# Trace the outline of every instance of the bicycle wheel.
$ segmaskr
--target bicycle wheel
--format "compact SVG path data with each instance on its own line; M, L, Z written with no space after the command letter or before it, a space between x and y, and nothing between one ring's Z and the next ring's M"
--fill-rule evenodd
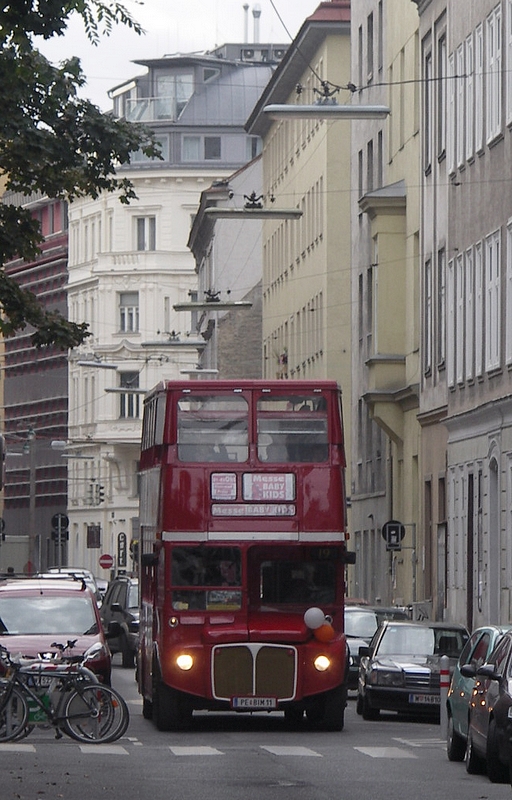
M21 691L15 686L10 688L6 687L0 694L0 742L5 742L24 737L26 734L28 719L28 706L25 698Z
M101 685L88 685L72 693L66 704L63 729L69 736L81 742L94 743L105 743L117 740L125 733L129 723L129 710L124 700L116 691L109 687Z

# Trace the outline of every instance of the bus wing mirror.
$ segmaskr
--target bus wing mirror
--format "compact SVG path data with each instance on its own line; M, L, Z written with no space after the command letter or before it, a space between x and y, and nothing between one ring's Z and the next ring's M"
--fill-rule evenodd
M158 561L158 555L154 553L145 553L141 555L141 563L142 567L147 567L151 568L151 567L155 566Z
M354 551L346 551L344 555L344 563L349 564L355 564L356 562L356 552Z

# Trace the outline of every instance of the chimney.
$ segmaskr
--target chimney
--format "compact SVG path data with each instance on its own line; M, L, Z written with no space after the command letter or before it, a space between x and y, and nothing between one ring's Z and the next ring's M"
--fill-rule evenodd
M254 20L254 43L259 43L260 38L259 25L259 19L261 15L261 8L259 4L255 4L253 7L252 12Z
M247 44L249 40L248 39L248 32L249 20L248 15L249 5L250 4L246 3L243 5L244 13L244 43Z

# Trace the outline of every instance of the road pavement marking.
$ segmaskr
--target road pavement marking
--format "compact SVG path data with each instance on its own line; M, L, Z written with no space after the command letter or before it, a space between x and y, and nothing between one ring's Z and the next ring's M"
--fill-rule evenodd
M214 755L223 755L223 752L213 747L207 746L171 746L170 749L173 754L178 756L201 755L201 756Z
M115 755L128 755L128 751L122 745L104 744L82 744L84 745L79 745L81 752L85 754L92 753Z
M403 738L394 737L394 741L396 741L402 744L407 745L411 747L420 747L422 748L426 746L439 746L446 747L446 739L434 738L416 739L412 740Z
M417 756L401 748L395 747L355 747L354 749L373 758L416 759Z
M5 743L0 745L0 752L25 752L29 753L32 752L36 752L34 745L28 744Z
M282 756L305 756L324 757L319 753L306 747L298 746L261 746L261 750L262 748L275 755Z

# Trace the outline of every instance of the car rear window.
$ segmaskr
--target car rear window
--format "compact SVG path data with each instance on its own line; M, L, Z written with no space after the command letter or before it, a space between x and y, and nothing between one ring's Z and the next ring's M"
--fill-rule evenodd
M0 597L0 636L11 635L52 634L98 634L98 627L97 620L90 597L82 595L78 596L60 596L38 595L21 597Z

